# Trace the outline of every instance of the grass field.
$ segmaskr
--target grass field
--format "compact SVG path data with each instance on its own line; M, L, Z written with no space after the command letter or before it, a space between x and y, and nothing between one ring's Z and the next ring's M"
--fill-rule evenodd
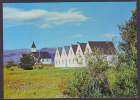
M66 77L64 74L69 74L76 68L63 68L45 67L45 65L43 69L27 70L13 70L13 71L8 69L4 69L4 97L5 99L16 98L64 98L68 97L68 96L61 93L59 85L61 80L60 81L61 76Z

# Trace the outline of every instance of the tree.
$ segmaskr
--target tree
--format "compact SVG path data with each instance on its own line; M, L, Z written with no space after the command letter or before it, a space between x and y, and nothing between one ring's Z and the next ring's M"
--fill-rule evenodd
M11 61L7 62L6 68L10 68L10 67L15 65L14 62L15 61Z
M132 13L132 17L129 17L131 18L127 21L125 21L125 25L118 25L119 30L121 31L120 36L121 34L121 39L123 39L119 42L119 46L118 46L120 50L122 50L126 56L128 64L127 62L128 65L134 65L134 63L137 67L137 14L136 10L133 10Z
M35 59L33 55L31 53L27 54L23 53L25 54L22 54L22 58L21 56L19 63L19 66L25 70L29 70L34 68L31 66L35 65L36 60Z

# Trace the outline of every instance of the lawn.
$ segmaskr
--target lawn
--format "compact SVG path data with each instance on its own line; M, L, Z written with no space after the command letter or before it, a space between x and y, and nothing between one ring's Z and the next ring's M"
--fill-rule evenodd
M61 80L60 78L63 76L64 77L66 77L65 74L69 74L76 68L68 68L70 67L64 68L59 68L43 66L45 67L43 69L27 70L13 70L13 71L8 69L4 69L4 97L5 99L24 98L67 98L68 96L61 93L59 85Z

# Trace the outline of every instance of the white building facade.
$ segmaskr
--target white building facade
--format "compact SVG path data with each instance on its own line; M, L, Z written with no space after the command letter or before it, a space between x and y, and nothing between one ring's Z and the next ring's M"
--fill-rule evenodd
M87 54L89 54L89 55L93 52L93 48L103 48L104 51L109 50L109 48L112 48L113 52L109 54L108 55L105 51L104 57L106 57L109 65L112 66L113 66L112 58L114 57L115 58L115 62L118 61L118 56L116 55L116 51L113 43L112 42L100 41L89 41L86 43L79 43L78 41L76 45L65 46L63 47L58 47L56 50L55 56L54 61L55 59L55 67L86 67L87 65Z

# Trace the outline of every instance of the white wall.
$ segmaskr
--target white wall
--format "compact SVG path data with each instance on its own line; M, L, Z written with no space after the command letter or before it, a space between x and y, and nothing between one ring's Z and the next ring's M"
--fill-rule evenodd
M111 66L115 66L115 65L118 61L118 56L116 55L108 55L107 57L108 65Z
M31 52L36 52L36 48L31 48Z
M76 52L76 59L79 59L77 60L83 64L77 64L77 67L85 67L86 65L84 53L83 53L79 44L78 45Z
M60 55L58 51L58 48L57 48L55 56L55 67L68 67L68 62L67 57L68 57L66 53L64 46L62 49L62 54ZM58 53L58 57L57 55Z
M68 67L77 67L77 63L75 59L76 57L73 51L72 46L70 46L70 47L68 55L68 59L67 57L68 61Z
M48 58L43 59L43 58L40 60L42 64L51 64L51 59L46 59Z
M61 65L60 63L60 67L68 67L68 61L67 57L68 57L66 53L65 48L63 46L62 53L60 61Z
M90 47L89 43L87 43L84 54L90 53L88 54L92 53L92 51Z
M59 55L58 47L55 54L54 63L55 63L55 67L60 67L61 65L61 61L60 63L61 57L60 53Z

